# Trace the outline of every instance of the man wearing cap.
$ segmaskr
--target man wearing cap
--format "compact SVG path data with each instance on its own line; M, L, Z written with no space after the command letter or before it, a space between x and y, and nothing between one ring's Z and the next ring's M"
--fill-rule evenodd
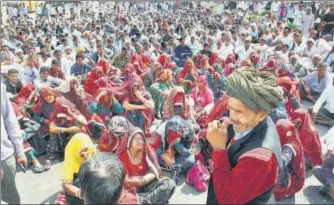
M331 84L331 79L330 79L326 69L327 69L327 65L325 63L321 63L317 66L317 70L307 75L305 78L301 79L300 94L303 100L309 100L314 103L319 98L321 94L325 89L327 87Z
M315 55L317 51L316 50L315 46L314 45L314 40L312 38L308 38L306 44L306 46L301 54L302 57L306 57L310 58L314 55Z
M219 121L214 121L208 124L207 138L213 149L213 170L208 192L207 204L270 204L275 203L273 194L279 170L282 166L280 141L274 124L268 115L272 110L277 108L283 99L283 92L276 82L275 76L271 74L261 72L255 69L245 69L241 68L233 72L227 79L226 90L229 97L229 118ZM235 134L227 131L229 126L233 127Z
M18 64L22 64L24 61L24 57L23 50L20 48L16 49L15 52L14 63Z

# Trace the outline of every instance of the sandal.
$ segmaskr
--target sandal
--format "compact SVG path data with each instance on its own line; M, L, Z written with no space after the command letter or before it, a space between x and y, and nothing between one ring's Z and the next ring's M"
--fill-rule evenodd
M51 161L49 160L45 160L44 165L43 164L44 171L48 171L51 167Z
M44 171L44 167L41 165L37 166L33 166L32 168L32 171L35 173L42 173Z

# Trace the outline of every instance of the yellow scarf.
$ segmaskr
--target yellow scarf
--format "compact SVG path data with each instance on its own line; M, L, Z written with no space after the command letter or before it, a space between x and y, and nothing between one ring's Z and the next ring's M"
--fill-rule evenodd
M73 136L67 145L65 149L65 159L63 164L62 171L61 175L64 182L72 182L73 180L73 175L79 171L81 165L84 161L84 160L80 155L80 151L85 148L88 147L88 160L96 151L96 149L92 141L89 136L83 133L78 133Z

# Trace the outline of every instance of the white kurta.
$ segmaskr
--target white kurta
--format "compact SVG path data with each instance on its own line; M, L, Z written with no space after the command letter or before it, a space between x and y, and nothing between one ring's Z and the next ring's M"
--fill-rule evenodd
M303 31L304 37L308 37L309 35L309 31L314 28L314 15L312 14L307 14L305 13L302 17L301 26Z

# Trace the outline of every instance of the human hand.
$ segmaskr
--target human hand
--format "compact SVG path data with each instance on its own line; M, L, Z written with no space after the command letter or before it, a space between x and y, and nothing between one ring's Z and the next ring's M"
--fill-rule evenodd
M21 163L22 165L23 163L24 168L27 168L28 167L27 158L26 159L25 155L21 155L23 156L17 156L16 158L16 162L19 167Z
M174 167L174 163L172 159L168 156L164 154L161 156L161 157L166 167L166 168L171 169L175 168Z
M212 159L210 159L206 162L208 163L208 167L211 173L213 172L213 163Z
M69 130L70 133L75 133L73 134L77 133L80 133L81 131L80 127L76 126L72 126L74 127L70 127Z
M209 123L207 131L207 138L212 147L214 151L225 150L228 137L227 128L230 123L230 122L228 118L224 118L226 119L221 123L220 121L216 120L210 123Z

